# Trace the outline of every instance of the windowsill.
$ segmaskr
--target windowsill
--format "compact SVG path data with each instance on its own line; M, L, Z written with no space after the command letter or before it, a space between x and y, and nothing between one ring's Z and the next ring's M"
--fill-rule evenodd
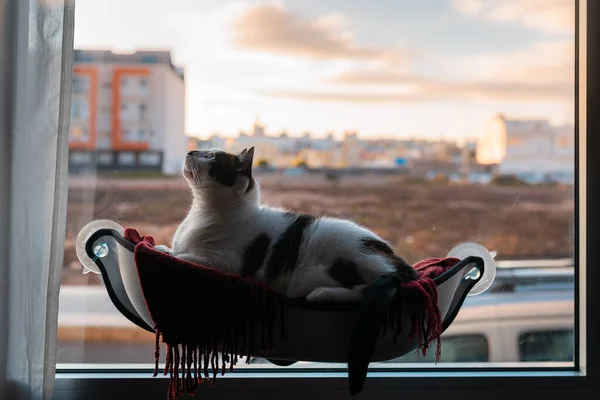
M454 363L448 362L436 365L432 363L407 363L375 363L370 365L369 371L397 374L411 373L428 374L449 373L453 374L462 373L477 374L498 371L514 372L520 374L533 371L542 373L564 371L572 372L576 370L573 362L516 362L494 363L490 362L474 363ZM246 365L242 359L231 373L227 373L224 377L246 373L254 376L261 373L269 374L271 376L286 376L290 374L319 374L323 372L341 372L346 373L347 369L345 364L325 363L308 363L304 365L298 363L288 367L282 367L267 363L261 363ZM124 374L151 374L154 369L154 364L110 364L106 363L98 364L87 363L83 364L57 364L57 374L70 374L75 373L92 374L96 373L101 374L105 372ZM163 371L164 365L162 362L159 366L159 371Z
M553 369L539 370L487 370L482 371L472 370L462 370L452 371L447 369L440 371L425 370L409 371L388 371L378 370L367 373L368 378L382 378L389 379L398 378L402 379L409 378L500 378L534 378L553 377L562 378L585 377L583 372L572 370ZM227 373L223 376L217 375L217 386L221 380L229 379L307 379L340 378L347 379L347 372L330 370L312 371L303 370L277 373L256 370L257 371L242 371ZM152 371L144 372L116 372L112 370L100 370L87 372L57 372L56 379L129 379L168 379L168 375L164 377L161 370L157 377L152 377Z
M446 398L460 398L511 399L538 398L546 400L573 398L578 400L597 399L597 382L579 371L571 370L509 370L433 371L374 371L369 373L363 389L356 398L396 399L400 398L426 400L440 399L440 392ZM205 381L196 391L197 396L214 396L220 399L239 398L243 397L267 399L345 399L352 398L349 391L347 371L289 371L276 373L263 370L250 371L246 370L218 376L215 388ZM152 371L142 372L97 372L61 372L56 374L54 400L63 400L85 398L89 400L109 398L113 400L140 398L151 399L165 399L169 379L160 373L156 378L152 378Z

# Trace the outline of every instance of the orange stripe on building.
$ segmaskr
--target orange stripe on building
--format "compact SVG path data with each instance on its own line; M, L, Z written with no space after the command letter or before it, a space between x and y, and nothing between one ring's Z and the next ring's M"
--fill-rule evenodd
M112 85L113 92L112 93L112 149L115 150L138 151L144 151L148 150L149 146L148 142L127 142L123 140L123 135L120 116L121 100L120 90L121 88L121 78L124 76L149 76L150 72L148 68L122 67L116 67L113 72Z
M96 134L97 108L98 78L97 69L93 67L85 67L77 66L73 68L73 74L76 76L87 76L89 80L88 101L89 109L88 124L89 132L88 141L83 141L69 140L69 149L78 150L93 150L96 146Z

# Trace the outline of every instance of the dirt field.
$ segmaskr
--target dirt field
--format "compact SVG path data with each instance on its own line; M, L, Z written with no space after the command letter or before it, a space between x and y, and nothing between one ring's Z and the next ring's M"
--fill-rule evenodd
M475 241L498 253L498 258L535 257L570 257L573 251L573 187L491 186L412 182L400 177L368 176L346 177L333 183L320 176L290 176L266 174L257 176L261 186L263 203L305 212L334 215L350 218L373 230L390 242L397 252L411 262L430 257L444 256L451 247L464 241ZM82 178L72 178L70 184L63 280L65 284L99 283L99 277L92 274L83 275L74 250L74 240L81 227L91 220L103 218L115 220L124 226L134 227L143 234L151 234L160 243L168 243L178 224L186 214L190 201L188 190L182 178L108 179L86 181Z

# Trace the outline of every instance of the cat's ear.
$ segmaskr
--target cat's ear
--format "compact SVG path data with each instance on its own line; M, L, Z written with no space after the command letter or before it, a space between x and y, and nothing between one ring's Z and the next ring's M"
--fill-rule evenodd
M254 147L251 147L249 150L245 149L238 155L239 163L240 161L239 170L242 171L247 171L252 169L253 160L254 152Z

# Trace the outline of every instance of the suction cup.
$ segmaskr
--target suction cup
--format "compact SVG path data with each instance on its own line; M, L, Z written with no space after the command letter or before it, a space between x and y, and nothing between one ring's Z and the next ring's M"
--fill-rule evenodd
M100 270L95 263L95 259L106 257L109 252L109 246L105 243L100 243L94 247L93 251L95 255L94 259L91 259L86 252L85 248L87 240L92 234L100 229L113 229L122 234L124 233L124 228L116 222L111 220L95 220L85 225L80 231L76 240L76 253L79 260L83 267L83 273L86 274L90 272L100 274Z
M468 242L459 245L450 250L446 257L453 257L463 259L469 256L474 256L481 257L484 262L484 269L483 276L473 287L469 292L467 296L472 296L480 294L486 291L492 284L496 275L496 263L494 259L496 255L496 252L491 252L484 247L476 243ZM465 276L468 279L478 279L481 273L478 269L474 269L468 272Z

